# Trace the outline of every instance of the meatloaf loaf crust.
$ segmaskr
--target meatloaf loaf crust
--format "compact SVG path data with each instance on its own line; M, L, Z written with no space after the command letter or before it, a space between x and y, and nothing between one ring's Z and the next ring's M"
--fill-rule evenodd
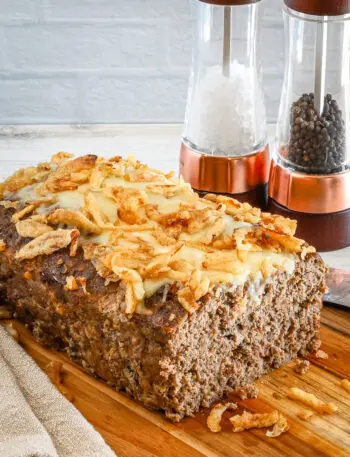
M16 215L20 209L8 203L0 207L0 237L5 247L0 254L0 297L15 314L16 318L28 325L37 340L52 348L63 351L92 374L101 378L118 389L125 391L149 408L163 410L169 419L178 421L197 412L200 407L209 405L223 396L247 384L300 355L305 355L319 348L320 313L325 285L326 267L318 254L311 249L293 254L295 263L293 272L277 269L272 275L257 282L247 280L233 288L224 283L213 284L209 292L198 299L198 309L190 313L179 300L178 290L168 283L162 285L150 296L145 298L143 306L148 312L125 313L128 292L125 281L108 281L99 274L94 263L84 255L84 249L79 246L73 256L69 246L51 253L23 259L15 255L33 239L21 236L16 229ZM67 278L75 278L74 287L70 287ZM7 202L14 198L14 194L7 194Z

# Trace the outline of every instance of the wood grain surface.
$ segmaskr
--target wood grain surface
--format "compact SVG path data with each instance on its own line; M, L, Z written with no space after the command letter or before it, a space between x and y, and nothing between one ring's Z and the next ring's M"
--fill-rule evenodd
M233 412L225 413L222 432L214 434L206 427L207 410L202 411L194 418L187 418L177 425L167 421L161 413L149 411L122 393L117 392L102 382L91 377L62 354L49 350L38 344L24 326L14 321L12 325L19 331L21 345L37 362L44 369L50 361L57 360L63 363L62 373L63 383L73 398L73 403L104 437L119 457L182 456L233 456L237 457L250 456L265 457L290 456L346 457L350 455L350 394L340 386L340 380L344 378L350 379L350 311L327 307L323 309L322 327L322 349L329 355L328 359L310 358L311 366L307 374L299 375L294 372L291 364L269 374L256 383L260 389L259 398L241 401L232 395L233 400L239 403L241 412L244 409L254 412L266 412L277 409L287 416L291 430L277 438L269 438L265 437L266 429L233 433L227 419ZM334 402L338 407L338 412L325 416L314 415L309 422L298 419L297 414L304 406L287 398L286 393L290 386L296 386L308 392L314 393L321 399Z

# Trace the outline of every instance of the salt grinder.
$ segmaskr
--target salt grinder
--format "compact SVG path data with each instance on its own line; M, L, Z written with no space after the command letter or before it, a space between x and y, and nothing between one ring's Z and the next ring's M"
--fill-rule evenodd
M208 0L195 0L196 22L195 39L184 129L180 160L180 174L200 193L210 192L230 194L236 198L263 207L267 201L267 184L269 168L269 157L265 109L261 83L260 67L257 52L260 0L236 0L232 1Z
M274 157L272 161L269 184L269 208L273 211L298 220L297 236L305 239L319 250L323 251L339 249L350 245L350 43L350 0L284 0L284 16L287 46L285 75L278 118Z

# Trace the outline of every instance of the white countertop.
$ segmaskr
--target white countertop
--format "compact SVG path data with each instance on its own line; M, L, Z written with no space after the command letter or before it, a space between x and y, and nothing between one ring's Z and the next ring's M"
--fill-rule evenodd
M178 170L178 160L182 129L182 125L170 125L166 124L160 125L151 124L147 125L102 125L66 126L62 125L52 126L0 126L0 180L12 173L18 168L49 159L51 155L59 151L66 151L77 155L89 153L93 153L108 156L134 154L139 160L163 171ZM322 254L327 263L332 267L350 270L350 247L345 249ZM273 136L273 126L270 133Z

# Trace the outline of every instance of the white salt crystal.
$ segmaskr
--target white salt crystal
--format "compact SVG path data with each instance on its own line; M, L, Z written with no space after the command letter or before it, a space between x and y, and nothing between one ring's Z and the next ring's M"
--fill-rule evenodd
M192 89L193 93L189 98L187 107L185 131L184 138L196 149L206 153L214 155L233 156L246 154L254 151L264 143L266 136L266 129L265 110L262 92L255 82L255 69L246 67L235 60L230 67L230 77L228 78L222 74L222 67L218 65L209 67L204 75Z

